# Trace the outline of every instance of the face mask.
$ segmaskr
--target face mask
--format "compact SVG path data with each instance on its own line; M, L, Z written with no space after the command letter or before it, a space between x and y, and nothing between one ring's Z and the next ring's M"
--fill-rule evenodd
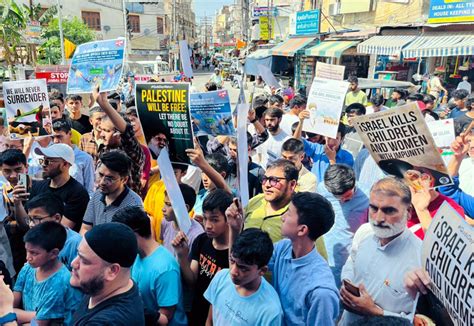
M377 238L383 239L390 238L401 233L405 230L407 223L408 215L408 211L406 211L401 221L391 224L384 222L378 225L374 220L370 219L370 224L374 233Z

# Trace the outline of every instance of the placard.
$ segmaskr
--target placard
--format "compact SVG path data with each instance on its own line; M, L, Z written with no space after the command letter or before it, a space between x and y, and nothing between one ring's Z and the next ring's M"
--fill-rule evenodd
M277 89L282 87L271 71L271 69L263 65L258 65L258 72L264 81L269 87L273 87Z
M51 117L49 107L49 100L46 81L45 79L37 79L33 80L28 80L5 82L3 84L3 94L6 111L6 115L8 123L8 131L11 139L19 139L28 137L30 132L35 137L48 135L52 134L51 121Z
M341 82L344 78L345 66L329 64L321 62L318 61L316 64L315 77L336 80L341 80Z
M239 104L237 107L238 114L237 117L238 122L237 123L237 135L238 153L241 153L245 155L238 155L238 161L239 167L238 171L239 181L239 190L241 201L242 207L246 207L249 201L248 164L249 157L248 159L247 126L247 119L249 108L250 108L248 104Z
M72 59L69 71L69 76L67 86L67 94L91 93L96 84L100 86L100 92L106 92L116 90L122 77L124 61L125 45L125 40L121 38L117 39L91 42L79 45L76 50Z
M186 40L182 40L179 42L180 52L180 57L183 70L185 76L189 78L193 78L193 72L190 59L190 55L187 42Z

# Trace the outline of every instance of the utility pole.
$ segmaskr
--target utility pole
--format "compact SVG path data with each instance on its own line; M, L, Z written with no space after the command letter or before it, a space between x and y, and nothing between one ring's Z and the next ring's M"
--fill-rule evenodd
M60 38L61 58L61 64L64 65L66 64L65 52L64 45L64 37L63 33L62 20L61 5L60 0L57 0L57 6L58 18L59 28Z

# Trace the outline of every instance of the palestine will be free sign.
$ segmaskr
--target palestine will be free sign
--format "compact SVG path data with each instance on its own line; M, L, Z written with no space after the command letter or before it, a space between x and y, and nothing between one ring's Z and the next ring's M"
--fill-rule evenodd
M395 109L379 112L354 118L354 126L367 149L381 169L390 174L403 178L410 178L412 171L425 175L429 175L432 181L431 188L452 183L437 147L420 110L416 103L410 103Z

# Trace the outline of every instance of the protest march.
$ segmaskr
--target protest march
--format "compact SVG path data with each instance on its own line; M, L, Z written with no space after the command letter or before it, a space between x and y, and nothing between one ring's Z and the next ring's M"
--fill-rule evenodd
M438 73L433 75L430 90L394 81L359 77L350 64L317 61L306 88L282 80L270 65L260 63L253 68L256 72L232 81L224 63L236 56L230 51L215 52L211 58L198 57L183 39L176 48L178 72L171 77L153 73L134 79L125 38L80 43L69 61L63 87L42 76L3 81L0 151L0 184L2 188L0 211L0 325L276 325L441 325L474 326L474 94L464 88L445 90Z

